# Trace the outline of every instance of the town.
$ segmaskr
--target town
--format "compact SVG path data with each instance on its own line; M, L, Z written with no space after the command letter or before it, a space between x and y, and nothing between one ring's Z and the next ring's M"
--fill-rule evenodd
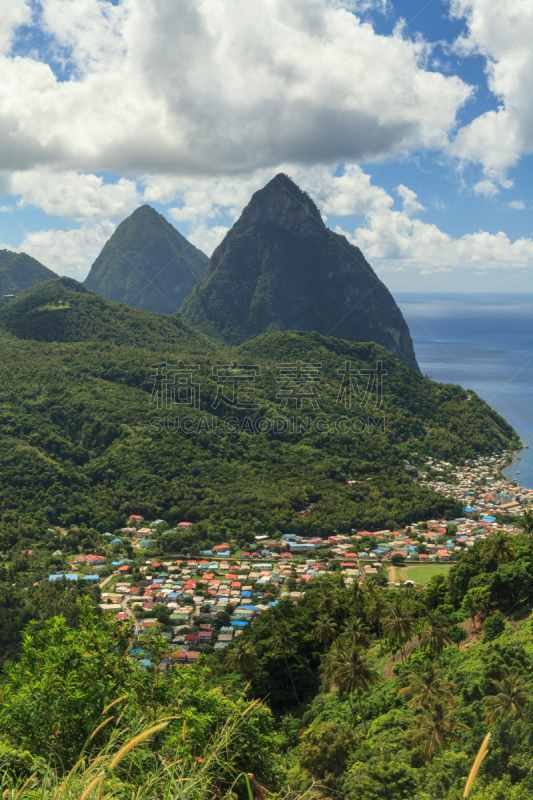
M163 537L193 529L193 523L184 521L169 529L162 518L149 523L140 515L131 515L119 538L109 532L102 535L108 544L109 555L86 554L68 558L71 571L49 575L48 580L86 580L98 585L101 592L100 609L120 621L130 621L136 638L156 626L168 643L168 652L162 666L195 663L201 655L223 650L258 616L283 599L298 602L314 577L338 572L345 587L368 578L381 585L422 587L435 575L442 574L470 547L498 531L512 535L519 533L515 516L533 500L533 491L521 488L501 475L500 469L510 463L507 453L481 458L455 469L447 462L428 459L423 469L405 466L421 484L462 501L464 516L452 520L440 519L421 520L400 530L352 531L323 538L284 534L277 538L255 535L255 549L243 550L230 541L218 544L194 557L180 554L178 558L151 554ZM151 665L145 653L134 645L131 653L138 655L142 668ZM122 547L131 542L129 557L124 557ZM300 512L307 516L313 513L311 506Z

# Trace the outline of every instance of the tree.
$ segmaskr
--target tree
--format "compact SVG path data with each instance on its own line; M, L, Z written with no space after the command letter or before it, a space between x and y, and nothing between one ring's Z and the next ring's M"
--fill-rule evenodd
M301 706L292 675L288 662L288 658L293 654L296 646L297 635L285 621L281 619L276 625L272 634L268 640L268 645L274 654L280 653L283 657L297 703Z
M471 632L475 632L476 628L475 620L479 610L477 597L475 591L469 590L463 598L461 606L461 609L465 615L469 617L471 621Z
M460 743L460 738L455 731L461 729L468 730L467 726L453 721L454 710L446 703L438 699L431 707L421 709L416 718L418 729L407 732L406 736L411 745L415 745L425 740L423 756L425 761L430 760L439 748L445 748L449 742Z
M394 553L391 557L391 564L395 566L400 566L405 564L405 558L403 554L398 553Z
M533 534L533 509L527 507L523 512L523 514L516 519L514 523L514 526L525 533L530 536Z
M403 595L397 594L392 604L387 607L386 614L383 625L385 634L400 646L403 661L406 657L404 645L412 636L414 632L416 621L408 605L407 600Z
M128 627L106 619L98 620L87 597L79 600L80 614L80 627L76 629L69 628L63 616L55 617L41 625L32 621L25 631L20 662L7 666L0 690L0 728L8 732L12 741L40 756L49 757L63 770L75 763L84 744L99 721L103 708L129 690L136 673L133 663L125 655L129 642Z
M503 563L511 562L515 557L516 547L508 535L498 532L491 535L487 541L486 552L486 560L488 564L492 560L496 561L498 566Z
M328 616L325 614L321 614L317 619L313 631L313 635L316 640L328 646L329 643L335 636L337 625L333 617Z
M240 636L234 644L228 649L226 657L226 662L229 668L240 672L242 677L246 679L251 677L258 661L258 653L253 643Z
M485 719L486 724L492 724L507 714L511 715L513 719L526 719L525 706L533 700L533 696L530 692L532 684L526 683L518 672L509 672L505 669L500 680L490 680L497 693L484 698L487 712Z
M394 759L386 760L374 758L370 761L360 764L349 770L343 785L343 797L347 800L410 800L417 795L417 788L418 784L416 771L406 763Z
M342 638L354 645L359 645L364 647L368 646L371 640L370 631L369 627L365 625L363 621L357 617L351 619L344 624L342 632Z
M317 610L320 614L324 613L330 616L335 612L339 604L338 596L335 590L330 586L324 583L322 583L316 596Z
M429 708L437 699L450 706L455 704L456 700L451 691L456 688L456 684L444 680L432 661L428 659L418 671L410 671L406 677L410 681L409 685L399 690L398 697L407 697L411 698L408 704L408 708Z
M377 626L380 649L382 649L381 632L382 621L387 608L387 602L383 592L378 590L372 597L366 608L366 612L369 620Z
M327 722L307 730L302 737L300 747L300 762L302 767L310 771L313 775L322 780L328 776L338 777L344 771L346 760L355 747L358 741L358 737L347 725L331 722Z
M491 641L501 635L505 629L506 624L504 615L498 610L484 621L483 628L483 642Z
M363 647L336 641L331 649L326 661L325 680L331 680L341 690L346 692L354 720L356 719L350 696L353 691L357 692L358 701L360 713L366 733L367 729L366 719L364 715L361 700L361 690L367 691L380 680L378 673L368 664Z
M420 638L422 648L428 649L431 654L436 654L440 666L440 656L446 645L452 644L449 632L450 627L446 620L440 615L434 612L429 612L426 616L425 621L425 625Z

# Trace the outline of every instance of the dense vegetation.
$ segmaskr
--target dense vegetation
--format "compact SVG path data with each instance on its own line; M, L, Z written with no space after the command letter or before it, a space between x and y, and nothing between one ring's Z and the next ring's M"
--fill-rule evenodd
M211 256L204 281L185 300L179 314L189 323L208 335L235 345L260 334L283 330L316 331L351 341L373 341L418 371L409 331L401 312L390 293L366 261L360 250L326 227L314 202L285 175L280 174L254 195L242 215Z
M157 629L134 642L131 622L110 621L99 609L100 590L86 581L43 582L45 574L67 568L66 554L99 550L105 532L122 527L131 512L171 522L194 521L193 531L157 539L170 549L190 549L229 538L251 542L256 533L309 533L390 528L433 516L456 517L462 510L456 501L419 486L410 471L429 456L454 462L512 448L517 440L512 428L475 395L456 386L434 384L373 343L356 343L305 332L272 332L232 348L208 339L179 319L132 309L100 298L67 278L41 284L0 310L0 645L3 663L0 698L0 788L3 798L132 799L266 798L270 790L289 800L338 796L351 800L459 798L476 751L487 729L494 735L473 798L524 800L531 792L530 764L533 657L528 616L533 600L533 549L530 537L497 535L476 544L448 574L433 579L424 590L384 588L371 580L349 585L334 571L312 582L298 605L282 599L221 653L206 656L197 667L167 667L167 644ZM175 406L166 408L162 370L177 364L185 384L173 383ZM310 372L280 373L296 361L316 366ZM384 362L383 395L373 377L377 362ZM229 622L230 606L211 621L220 626ZM363 370L349 381L345 368ZM166 626L169 615L153 613ZM140 668L145 655L153 666Z
M491 734L490 747L470 796L477 800L525 800L530 797L533 696L533 649L530 620L533 582L533 544L529 536L498 535L477 543L447 575L435 576L423 590L382 588L370 579L346 586L340 572L314 580L298 605L284 600L262 616L223 652L206 658L196 667L159 669L168 647L156 629L140 638L130 656L131 628L95 615L89 594L76 600L76 617L67 622L62 616L34 621L27 629L19 662L6 665L0 691L0 760L10 781L33 779L41 787L49 764L55 772L46 779L55 785L66 772L72 798L79 798L93 779L96 798L99 778L105 782L105 797L119 798L164 796L194 800L206 797L271 797L267 790L291 800L340 796L349 800L459 800L476 753L488 730ZM149 652L154 666L142 671L135 662ZM137 733L135 754L131 750L116 752ZM65 585L56 587L55 603L62 591L75 591ZM100 753L100 771L89 766ZM83 752L84 768L76 773L76 765ZM51 797L56 789L51 786L41 797ZM516 591L519 572L522 589Z
M513 429L481 400L457 386L433 384L373 344L356 344L311 333L278 333L265 335L234 350L220 349L180 321L129 309L80 291L63 278L54 284L44 284L0 312L1 344L0 427L0 543L41 536L50 523L66 526L83 523L102 532L120 527L131 512L175 522L181 519L200 523L200 535L223 535L231 529L279 532L393 528L429 515L459 515L458 502L419 486L404 469L404 459L415 463L427 454L456 461L512 446ZM198 365L193 380L201 384L198 408L185 404L166 409L156 407L151 365L166 362ZM293 398L280 410L278 363L300 360L321 364L315 409L307 399L297 411ZM376 408L375 392L369 392L362 407L357 397L347 409L338 372L348 360L355 366L374 369L379 359L386 367L382 408ZM241 398L257 402L261 408L235 408L228 385L215 382L211 365L232 363L255 364L255 396L244 386ZM254 425L261 416L274 421L269 433L254 433ZM287 428L291 416L314 422L310 429ZM189 433L174 428L175 417L190 418ZM28 340L35 330L35 336L55 337L55 341ZM103 342L92 339L99 328L107 338ZM311 513L304 518L299 512L311 503ZM216 420L219 432L210 432ZM326 423L334 432L322 432Z
M0 250L0 296L6 294L17 294L40 282L49 280L57 277L55 273L30 256L24 253L18 253L8 250Z
M109 299L153 312L172 314L177 311L184 299L203 277L208 258L184 237L161 215L148 205L142 205L119 225L95 261L85 281L86 287Z

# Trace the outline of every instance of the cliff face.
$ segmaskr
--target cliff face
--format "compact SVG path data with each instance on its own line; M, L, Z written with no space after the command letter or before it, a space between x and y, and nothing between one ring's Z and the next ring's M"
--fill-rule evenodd
M277 330L313 330L325 335L353 341L375 341L418 372L418 368L408 327L391 294L366 261L360 250L326 227L314 202L285 175L280 174L254 195L239 219L213 254L208 264L204 281L185 300L179 312L183 319L204 332L232 344L238 344L259 334Z
M179 308L183 300L204 276L207 257L178 232L167 220L150 206L144 205L137 209L119 225L93 264L90 272L84 282L86 287L108 299L153 312L172 314Z

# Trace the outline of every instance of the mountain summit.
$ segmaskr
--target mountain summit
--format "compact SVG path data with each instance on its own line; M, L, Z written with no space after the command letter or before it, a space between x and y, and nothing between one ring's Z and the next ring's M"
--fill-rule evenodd
M408 327L393 297L365 259L361 251L349 243L346 238L328 229L312 199L284 174L279 174L253 196L240 217L209 260L204 280L184 301L179 313L183 319L203 332L231 344L237 344L263 333L282 330L307 330L356 342L374 341L419 372Z
M18 294L37 283L58 277L55 272L49 269L32 257L24 253L18 253L7 250L0 250L0 295Z
M203 277L208 258L177 231L163 216L150 206L144 205L137 209L119 225L93 264L84 284L89 289L108 299L146 310L170 314L175 312L192 289Z

